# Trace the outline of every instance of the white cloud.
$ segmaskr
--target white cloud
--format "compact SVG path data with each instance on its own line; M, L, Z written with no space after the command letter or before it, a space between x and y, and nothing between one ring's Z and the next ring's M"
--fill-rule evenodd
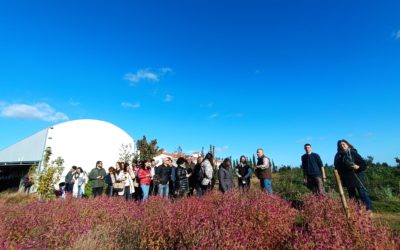
M122 102L121 105L123 108L129 108L136 109L141 107L141 106L140 102L132 103L126 102Z
M222 147L217 147L216 146L215 151L220 153L221 152L227 151L229 148L230 147L226 145Z
M215 119L219 117L219 114L217 113L215 113L211 115L207 118L210 120L211 120Z
M18 104L2 105L0 108L0 116L9 118L30 119L34 119L46 121L51 122L55 122L69 120L68 116L61 112L58 112L47 103L38 103L33 105L23 104Z
M167 94L164 99L164 102L171 102L172 101L174 97L172 95L168 94Z
M163 67L165 68L159 68L155 69L149 68L144 69L140 69L134 73L129 73L125 74L124 79L130 82L131 85L137 85L139 82L144 81L156 82L160 81L160 78L165 75L172 72L172 69L168 67Z

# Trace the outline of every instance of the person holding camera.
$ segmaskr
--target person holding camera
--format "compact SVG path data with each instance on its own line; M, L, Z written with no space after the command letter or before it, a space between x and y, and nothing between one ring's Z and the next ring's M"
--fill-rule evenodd
M251 167L247 164L247 160L245 156L243 154L240 158L240 160L239 164L235 167L235 171L238 178L238 186L241 193L243 193L249 190L250 188L250 184L251 176L253 171Z
M365 185L365 181L364 172L367 168L367 165L363 158L359 155L357 151L348 141L344 140L339 140L337 144L337 152L335 156L334 163L336 169L338 170L343 186L346 187L350 198L357 199L356 190L362 201L368 210L373 210L372 204Z

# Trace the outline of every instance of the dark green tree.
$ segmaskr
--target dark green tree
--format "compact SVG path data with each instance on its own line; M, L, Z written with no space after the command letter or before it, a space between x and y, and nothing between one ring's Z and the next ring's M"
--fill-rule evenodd
M395 157L395 162L396 160L397 167L400 167L400 158L399 157Z
M252 165L255 166L257 165L257 163L255 155L253 153L252 161Z
M150 160L154 157L162 153L163 149L159 149L159 148L157 145L157 139L151 140L152 141L148 142L146 136L143 136L143 138L137 141L137 149L139 152L139 154L135 155L135 160Z

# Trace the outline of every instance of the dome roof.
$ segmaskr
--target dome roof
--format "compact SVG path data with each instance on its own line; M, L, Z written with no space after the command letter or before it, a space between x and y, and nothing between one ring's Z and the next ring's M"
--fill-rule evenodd
M132 151L134 151L134 140L125 131L114 125L104 121L86 119L82 120L77 120L61 123L49 128L47 136L46 147L52 147L52 154L51 161L61 156L64 160L64 176L73 165L84 168L83 170L88 172L95 167L96 161L102 161L103 165L106 169L110 166L114 166L119 159L119 155L122 144L128 145L132 144Z

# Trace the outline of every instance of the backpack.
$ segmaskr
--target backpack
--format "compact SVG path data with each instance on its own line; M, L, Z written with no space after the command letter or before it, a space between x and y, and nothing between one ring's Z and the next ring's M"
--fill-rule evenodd
M110 187L112 185L112 181L111 176L110 174L107 174L105 178L105 183L109 185Z
M200 182L204 179L205 175L205 174L201 166L201 164L197 164L194 169L193 172L194 172L195 180L199 182Z

